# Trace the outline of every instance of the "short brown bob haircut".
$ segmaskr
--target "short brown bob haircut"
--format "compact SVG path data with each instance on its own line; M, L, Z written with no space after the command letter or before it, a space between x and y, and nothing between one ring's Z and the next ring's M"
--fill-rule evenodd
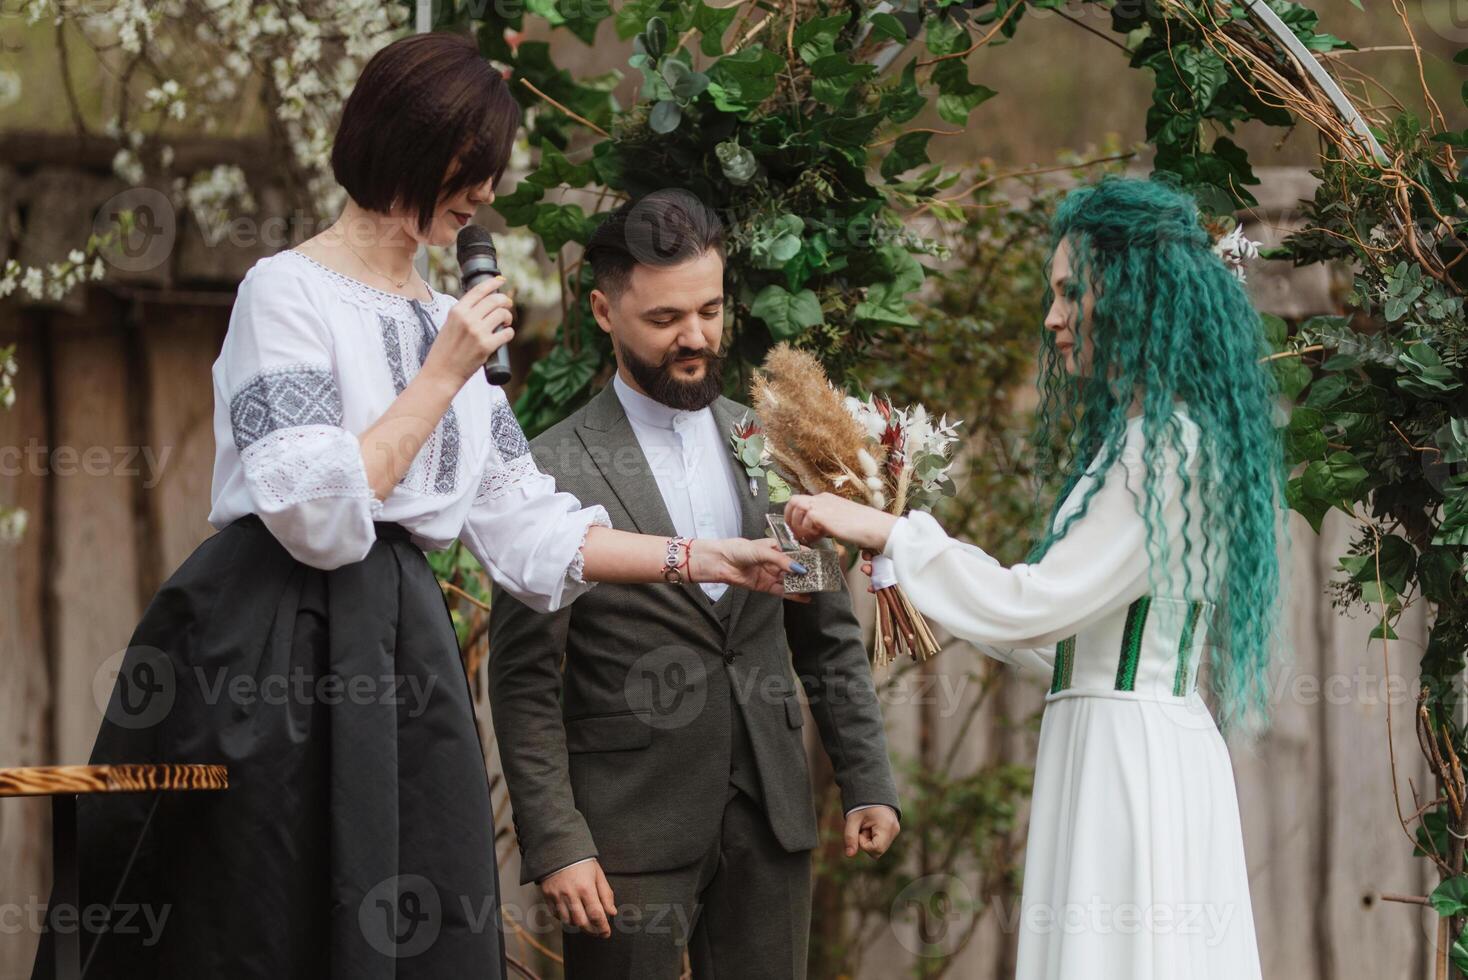
M492 177L497 185L507 167L522 112L500 72L483 57L470 37L445 33L429 33L404 37L379 50L367 63L343 109L331 155L334 177L360 207L385 214L398 205L417 212L419 231L426 230L440 201ZM458 168L450 178L450 168L457 162Z

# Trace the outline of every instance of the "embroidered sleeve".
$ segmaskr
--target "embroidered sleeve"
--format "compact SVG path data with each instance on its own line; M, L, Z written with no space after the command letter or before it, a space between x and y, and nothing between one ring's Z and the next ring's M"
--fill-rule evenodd
M343 427L343 407L329 337L302 282L287 270L256 265L241 284L218 363L217 375L221 395L228 399L230 426L244 479L257 514L286 549L300 561L318 568L331 569L364 557L376 537L372 522L383 506L370 489L358 438Z
M461 537L493 578L515 597L540 612L551 612L563 607L595 583L585 582L582 548L591 526L612 526L602 506L583 507L573 495L556 489L555 480L537 467L528 442L503 393L495 387L486 465Z
M501 394L495 398L490 422L493 450L490 461L482 474L475 503L479 504L498 499L508 492L532 480L539 472L534 462L528 442L507 400Z

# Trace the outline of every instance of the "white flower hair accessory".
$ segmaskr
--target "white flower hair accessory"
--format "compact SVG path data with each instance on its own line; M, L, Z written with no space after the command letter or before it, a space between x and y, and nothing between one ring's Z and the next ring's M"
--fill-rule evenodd
M1212 250L1225 264L1241 283L1247 282L1245 264L1258 256L1260 243L1247 238L1243 233L1243 224L1237 224L1231 231L1216 242Z

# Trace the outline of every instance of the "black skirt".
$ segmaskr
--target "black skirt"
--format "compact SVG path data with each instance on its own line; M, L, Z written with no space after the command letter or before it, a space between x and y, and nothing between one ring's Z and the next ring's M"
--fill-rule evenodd
M423 554L399 524L377 522L377 539L364 560L325 572L293 559L254 514L207 538L158 591L137 627L121 666L91 759L92 764L146 762L213 763L228 766L227 791L83 796L78 803L83 958L87 980L384 980L505 977L490 791L470 693L445 599ZM52 930L43 934L33 977L53 977Z

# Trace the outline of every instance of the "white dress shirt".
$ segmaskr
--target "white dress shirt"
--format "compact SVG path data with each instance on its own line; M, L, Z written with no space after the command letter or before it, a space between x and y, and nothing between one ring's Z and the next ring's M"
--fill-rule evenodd
M290 248L255 262L241 282L219 356L213 364L215 456L209 522L217 530L253 512L295 559L328 570L364 558L377 536L373 521L400 523L422 550L436 550L460 539L497 583L528 605L545 613L563 607L591 585L583 580L581 546L591 525L611 526L602 506L584 507L537 468L506 396L478 371L467 380L386 501L379 501L370 489L358 434L377 422L415 375L455 299L434 290L432 302L417 303L345 276Z
M742 517L734 473L727 459L732 453L709 406L692 412L669 407L631 388L618 373L612 382L653 475L678 535L688 538L729 538L741 536ZM729 587L722 583L698 583L711 600L717 601Z

